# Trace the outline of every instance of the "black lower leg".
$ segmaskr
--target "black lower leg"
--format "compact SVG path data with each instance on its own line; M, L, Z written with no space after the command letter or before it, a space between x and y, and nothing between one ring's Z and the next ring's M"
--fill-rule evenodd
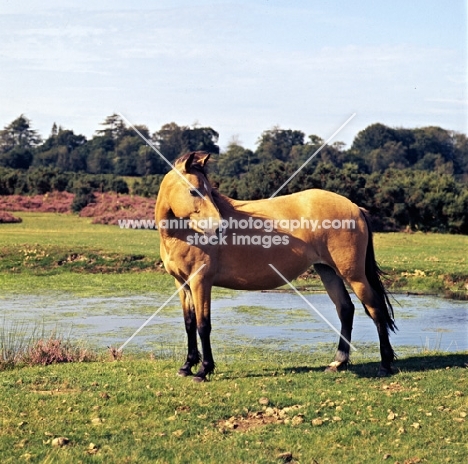
M215 368L215 364L213 359L210 340L211 326L210 322L205 322L198 326L198 332L201 340L203 356L203 360L198 372L196 374L193 381L205 381L207 376L213 372Z
M186 315L184 316L188 342L188 352L185 364L179 369L179 375L183 376L187 376L192 375L192 367L200 362L200 354L198 350L197 343L197 334L196 319L194 311L188 311Z
M389 340L388 328L385 322L377 322L376 324L379 336L380 344L381 363L379 371L379 376L384 376L392 374L392 364L395 359L395 354Z
M328 266L323 264L315 264L314 267L320 276L329 296L335 305L339 317L341 322L341 336L339 340L338 347L334 360L325 370L334 372L347 366L349 359L350 346L353 323L355 309L348 292L341 277L336 274L335 270Z

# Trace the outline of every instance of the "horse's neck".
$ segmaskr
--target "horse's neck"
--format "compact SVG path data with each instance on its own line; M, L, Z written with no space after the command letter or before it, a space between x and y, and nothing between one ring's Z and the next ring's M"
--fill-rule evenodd
M170 207L169 203L166 201L158 198L158 200L156 204L156 208L155 212L156 214L156 218L158 222L158 227L161 222L165 223L165 221L169 221L175 217ZM166 228L160 228L160 233L167 234Z

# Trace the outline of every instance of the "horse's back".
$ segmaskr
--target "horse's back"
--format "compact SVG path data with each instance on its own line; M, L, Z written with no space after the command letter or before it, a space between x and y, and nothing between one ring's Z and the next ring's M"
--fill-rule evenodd
M270 263L289 279L293 279L313 265L319 263L326 264L333 268L341 275L352 272L355 267L363 268L368 237L367 227L359 207L346 198L335 193L316 189L311 189L293 194L266 200L233 203L234 208L230 213L235 217L244 217L260 218L274 225L274 231L265 229L251 232L240 245L239 238L241 231L228 231L229 236L226 242L226 246L220 247L218 270L215 285L241 289L269 289L285 283L271 268ZM269 237L278 237L275 245ZM254 245L252 238L257 235L257 241Z

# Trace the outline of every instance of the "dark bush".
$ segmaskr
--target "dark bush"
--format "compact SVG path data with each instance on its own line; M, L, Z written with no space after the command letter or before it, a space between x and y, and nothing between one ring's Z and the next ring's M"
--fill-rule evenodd
M76 213L80 212L81 210L89 204L94 202L96 198L92 191L90 187L84 186L80 186L82 187L77 188L74 199L71 206L72 211Z

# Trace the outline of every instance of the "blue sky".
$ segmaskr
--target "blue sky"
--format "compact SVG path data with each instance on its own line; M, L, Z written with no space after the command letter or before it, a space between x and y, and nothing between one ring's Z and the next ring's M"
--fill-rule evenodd
M220 144L223 149L234 136L246 147L253 148L261 132L277 125L285 129L296 129L327 139L353 112L358 114L336 138L350 145L355 135L371 123L379 122L394 127L418 127L434 125L467 133L467 2L458 0L446 2L426 0L398 1L273 1L269 0L237 1L63 1L0 1L0 128L24 113L43 137L48 136L53 122L90 138L108 114L120 112L136 124L146 124L152 132L173 121L181 125L211 126L220 133Z

